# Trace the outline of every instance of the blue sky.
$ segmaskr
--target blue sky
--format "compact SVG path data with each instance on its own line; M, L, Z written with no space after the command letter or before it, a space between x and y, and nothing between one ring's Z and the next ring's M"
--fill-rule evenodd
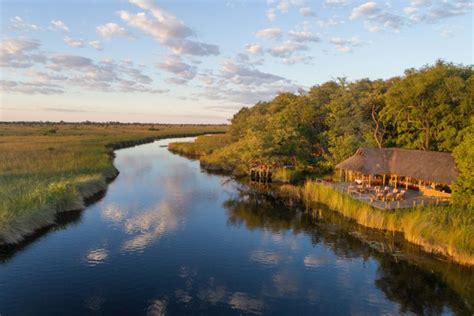
M450 62L473 64L473 2L469 0L412 0L402 1L310 0L226 1L158 1L154 0L84 1L0 1L1 16L0 87L0 120L124 121L186 123L225 123L241 106L249 106L260 100L268 100L281 91L295 92L344 75L350 80L387 78L402 74L405 69L432 63L440 58Z

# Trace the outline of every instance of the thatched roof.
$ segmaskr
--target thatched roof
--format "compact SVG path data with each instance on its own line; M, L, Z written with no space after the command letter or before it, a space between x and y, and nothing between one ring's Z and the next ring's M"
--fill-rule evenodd
M398 148L384 148L380 149L374 148L359 148L354 155L340 163L335 168L340 169L350 170L366 174L378 175L385 174L396 174L400 176L406 176L422 180L444 184L450 184L457 178L458 174L453 157L450 153L404 149Z

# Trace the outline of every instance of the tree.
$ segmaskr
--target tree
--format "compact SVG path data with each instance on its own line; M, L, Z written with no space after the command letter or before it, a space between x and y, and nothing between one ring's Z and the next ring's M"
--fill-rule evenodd
M427 150L442 150L449 151L453 149L456 144L456 133L466 125L465 118L473 113L472 100L468 102L466 98L469 91L469 79L472 75L472 67L465 67L439 61L433 66L426 66L418 70L410 69L405 72L405 77L393 79L393 84L387 92L385 99L386 105L381 114L383 121L388 124L393 123L397 132L396 144L399 146Z
M461 138L460 144L454 149L453 153L459 173L459 177L455 182L453 186L453 200L458 205L474 207L474 116L471 116L470 125L463 130L460 134Z
M371 126L372 124L370 103L367 96L371 93L372 83L368 78L351 83L347 82L345 78L339 80L339 86L338 90L327 105L327 110L326 123L328 128L325 134L328 141L328 155L325 157L334 165L352 155L359 146L371 146L374 142L372 137Z

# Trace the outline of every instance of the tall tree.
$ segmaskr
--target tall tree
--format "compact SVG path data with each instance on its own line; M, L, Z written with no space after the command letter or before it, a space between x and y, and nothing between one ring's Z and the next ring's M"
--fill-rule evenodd
M433 66L426 66L418 70L414 69L407 70L404 77L394 79L393 84L387 92L385 99L386 105L381 114L384 121L388 124L393 123L398 134L396 141L398 146L428 150L452 150L456 144L454 134L466 125L465 116L473 113L472 100L466 103L466 95L469 89L468 81L472 74L472 68L439 61Z

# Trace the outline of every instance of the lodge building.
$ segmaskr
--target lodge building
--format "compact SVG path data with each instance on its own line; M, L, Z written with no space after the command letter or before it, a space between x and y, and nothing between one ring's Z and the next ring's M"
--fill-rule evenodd
M343 180L347 182L357 181L370 185L390 185L396 188L400 187L407 190L409 189L421 191L424 195L442 197L450 197L451 193L451 185L458 175L454 159L450 153L416 150L397 148L359 148L354 155L343 161L336 166L336 169Z

